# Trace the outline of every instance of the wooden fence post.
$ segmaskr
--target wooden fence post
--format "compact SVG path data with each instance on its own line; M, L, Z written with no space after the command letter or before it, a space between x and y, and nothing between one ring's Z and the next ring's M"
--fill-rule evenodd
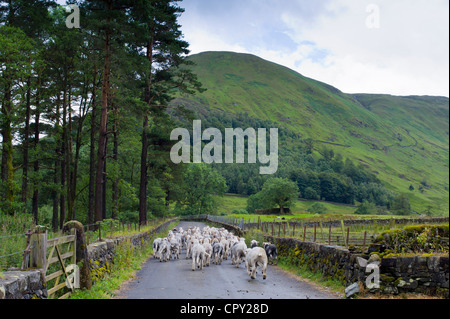
M293 226L293 235L291 236L295 237L295 231L296 223L294 223Z
M329 230L329 239L328 240L330 246L331 244L331 229L332 227L330 223Z
M305 223L304 227L303 240L304 241L306 241L306 230L307 226Z
M40 268L38 269L44 268L46 264L47 244L47 231L45 230L36 229L34 233L30 236L30 245L31 249L30 254L30 267L33 268Z
M341 228L343 240L345 240L345 225L343 220L341 220Z
M324 237L323 226L322 221L319 221L320 228L321 234L321 239L323 243L324 241Z
M72 259L72 264L76 265L77 261L76 259L77 243L77 232L76 228L72 228L71 231L71 235L73 235L75 239L74 240L72 244L72 250L73 254Z
M347 249L349 246L349 235L350 229L348 226L347 230L346 245Z
M314 224L314 238L313 242L316 242L316 226L318 225Z
M364 232L363 248L363 252L364 254L366 243L367 235L367 231Z

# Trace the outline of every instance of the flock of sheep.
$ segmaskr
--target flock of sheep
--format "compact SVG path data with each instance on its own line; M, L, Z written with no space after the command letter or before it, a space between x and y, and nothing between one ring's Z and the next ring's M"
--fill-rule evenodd
M167 237L155 239L153 243L154 258L159 258L160 262L165 262L175 259L179 259L183 249L186 248L186 259L192 258L192 270L201 269L206 266L210 266L211 262L217 265L221 265L223 260L231 258L232 264L239 268L241 263L245 262L248 274L252 279L256 279L257 266L262 269L263 279L267 279L267 266L269 261L277 260L277 250L276 246L270 243L263 243L263 248L257 246L258 242L252 239L251 248L248 248L244 238L237 237L232 233L223 228L218 228L206 226L202 229L196 227L192 227L186 230L181 227L169 231Z

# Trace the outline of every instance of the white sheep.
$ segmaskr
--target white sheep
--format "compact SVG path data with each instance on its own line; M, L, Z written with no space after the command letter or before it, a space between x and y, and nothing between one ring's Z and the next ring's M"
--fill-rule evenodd
M206 256L208 257L206 257L204 265L209 267L210 265L210 258L213 252L213 250L211 244L209 242L204 242L203 245L204 249L205 247Z
M153 246L152 244L153 250L154 258L159 258L159 250L162 240L162 238L156 238L153 242Z
M213 247L213 256L212 254L213 262L217 265L221 265L224 255L224 247L222 243L214 243Z
M263 279L265 280L267 277L267 271L268 259L266 253L264 249L260 247L254 247L256 248L249 249L247 250L246 255L246 263L248 275L253 279L256 279L256 271L258 266L262 268Z
M160 246L159 250L158 254L159 253L160 262L164 261L165 262L169 261L170 259L171 252L171 248L170 244L167 240L163 240Z
M192 271L195 271L196 268L199 268L201 270L203 269L204 261L208 258L208 254L206 253L205 249L201 244L197 243L193 246L192 251Z
M187 259L188 259L192 257L192 250L194 246L194 244L199 242L193 235L187 243L186 258Z
M177 240L173 239L170 243L170 253L173 254L174 259L179 259L179 253L181 252L181 248L180 244Z
M245 260L246 255L247 247L246 243L243 241L241 241L237 243L231 248L231 252L232 264L233 264L238 268L240 267L240 263L244 260Z

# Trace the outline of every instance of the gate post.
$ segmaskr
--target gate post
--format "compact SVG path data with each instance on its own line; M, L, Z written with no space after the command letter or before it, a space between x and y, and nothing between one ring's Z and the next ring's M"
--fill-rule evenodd
M38 226L37 226L34 232L30 237L30 268L36 268L41 269L45 268L46 264L47 240L47 230Z
M92 280L90 274L89 263L89 259L87 247L86 237L84 231L84 226L80 222L76 221L69 221L63 226L63 231L68 232L72 229L76 230L75 234L76 234L76 261L82 264L80 268L80 284L81 288L91 289L92 285Z

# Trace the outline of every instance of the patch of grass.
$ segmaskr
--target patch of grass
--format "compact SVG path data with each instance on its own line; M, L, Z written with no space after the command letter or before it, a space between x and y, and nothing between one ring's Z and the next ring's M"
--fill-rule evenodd
M233 210L247 209L247 203L248 197L227 194L227 195L217 198L219 205L217 211L219 213L225 212L223 213L231 214ZM327 209L329 213L328 215L354 215L354 211L358 208L339 204L327 203L322 203ZM297 200L291 210L294 214L296 218L307 218L315 215L313 214L308 214L307 209L313 205L316 201L303 201ZM293 216L291 215L285 216L286 217Z
M320 273L311 271L306 265L297 266L289 261L288 259L283 257L279 257L278 262L278 266L284 270L294 275L301 277L301 279L308 281L325 288L331 290L331 291L340 295L343 295L346 287L339 281L327 278Z
M115 259L112 268L111 274L106 276L104 279L95 283L90 290L83 289L77 291L71 295L70 299L111 299L114 295L114 291L120 288L121 284L125 281L133 278L137 270L141 269L142 263L146 261L151 254L151 245L147 245L140 249L134 249L129 243L125 242L117 247Z
M84 289L75 291L71 296L70 299L110 299L115 296L115 292L121 287L122 283L134 277L137 271L141 269L143 263L147 261L153 253L152 243L151 239L147 244L140 248L133 247L130 243L126 241L120 244L116 249L116 253L111 271L112 272L103 279L97 282L92 286L91 290ZM153 237L155 238L167 235L167 231L161 231ZM167 229L171 229L179 223L175 222L169 225Z

